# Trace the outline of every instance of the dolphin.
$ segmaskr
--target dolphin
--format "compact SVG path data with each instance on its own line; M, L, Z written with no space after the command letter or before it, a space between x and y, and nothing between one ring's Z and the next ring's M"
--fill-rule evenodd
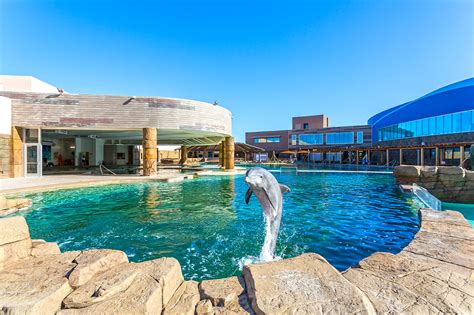
M269 261L273 260L281 219L282 211L282 193L291 191L286 185L279 184L275 177L266 169L259 167L255 167L250 169L246 172L245 181L249 186L245 197L245 201L248 205L252 192L256 196L260 203L264 214L266 226L266 234L264 244L260 256L260 261Z

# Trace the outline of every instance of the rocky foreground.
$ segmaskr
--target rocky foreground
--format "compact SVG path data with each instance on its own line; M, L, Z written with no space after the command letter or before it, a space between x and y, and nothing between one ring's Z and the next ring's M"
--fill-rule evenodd
M31 240L26 222L23 217L0 218L0 314L223 314L336 314L359 313L367 314L384 313L451 313L474 314L474 231L460 213L451 211L420 210L421 228L411 243L400 254L375 253L343 273L339 272L322 257L311 252L297 257L269 263L245 266L242 277L236 277L198 282L184 280L178 260L171 258L163 258L140 263L130 263L124 252L113 250L96 250L61 252L56 244L39 240Z

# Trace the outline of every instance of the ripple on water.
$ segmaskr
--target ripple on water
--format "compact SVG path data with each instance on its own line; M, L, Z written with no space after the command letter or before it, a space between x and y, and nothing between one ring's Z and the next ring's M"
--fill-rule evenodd
M257 261L264 238L264 227L262 211L255 197L247 206L244 201L246 186L242 177L210 177L170 184L166 183L145 183L103 186L64 190L25 195L34 201L30 211L23 213L29 224L32 237L58 242L63 251L93 248L111 248L124 251L131 261L141 261L170 255L180 261L186 278L193 279L219 278L239 274L243 264ZM376 251L398 252L409 243L418 229L417 204L411 197L400 193L391 175L367 174L306 173L302 174L284 173L276 175L279 181L291 187L292 192L285 194L282 222L276 253L281 258L293 257L305 252L316 252L322 255L338 269L342 271Z

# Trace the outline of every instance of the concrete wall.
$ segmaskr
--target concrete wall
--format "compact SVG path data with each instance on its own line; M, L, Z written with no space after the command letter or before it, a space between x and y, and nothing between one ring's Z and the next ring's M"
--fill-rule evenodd
M307 116L293 117L292 120L292 129L295 130L302 130L304 129L304 125L305 123L309 124L307 129L318 129L325 128L329 127L329 118L324 115L315 115L311 116Z
M31 76L20 76L4 75L0 75L0 91L28 92L45 93L58 93L58 89L55 87L49 84Z

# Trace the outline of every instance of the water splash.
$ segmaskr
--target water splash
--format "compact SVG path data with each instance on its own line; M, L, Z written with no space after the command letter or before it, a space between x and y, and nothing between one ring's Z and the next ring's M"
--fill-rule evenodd
M264 212L265 224L265 239L261 251L259 258L260 262L266 262L274 260L274 254L280 226L280 220L282 219L277 216L272 217L272 215Z

